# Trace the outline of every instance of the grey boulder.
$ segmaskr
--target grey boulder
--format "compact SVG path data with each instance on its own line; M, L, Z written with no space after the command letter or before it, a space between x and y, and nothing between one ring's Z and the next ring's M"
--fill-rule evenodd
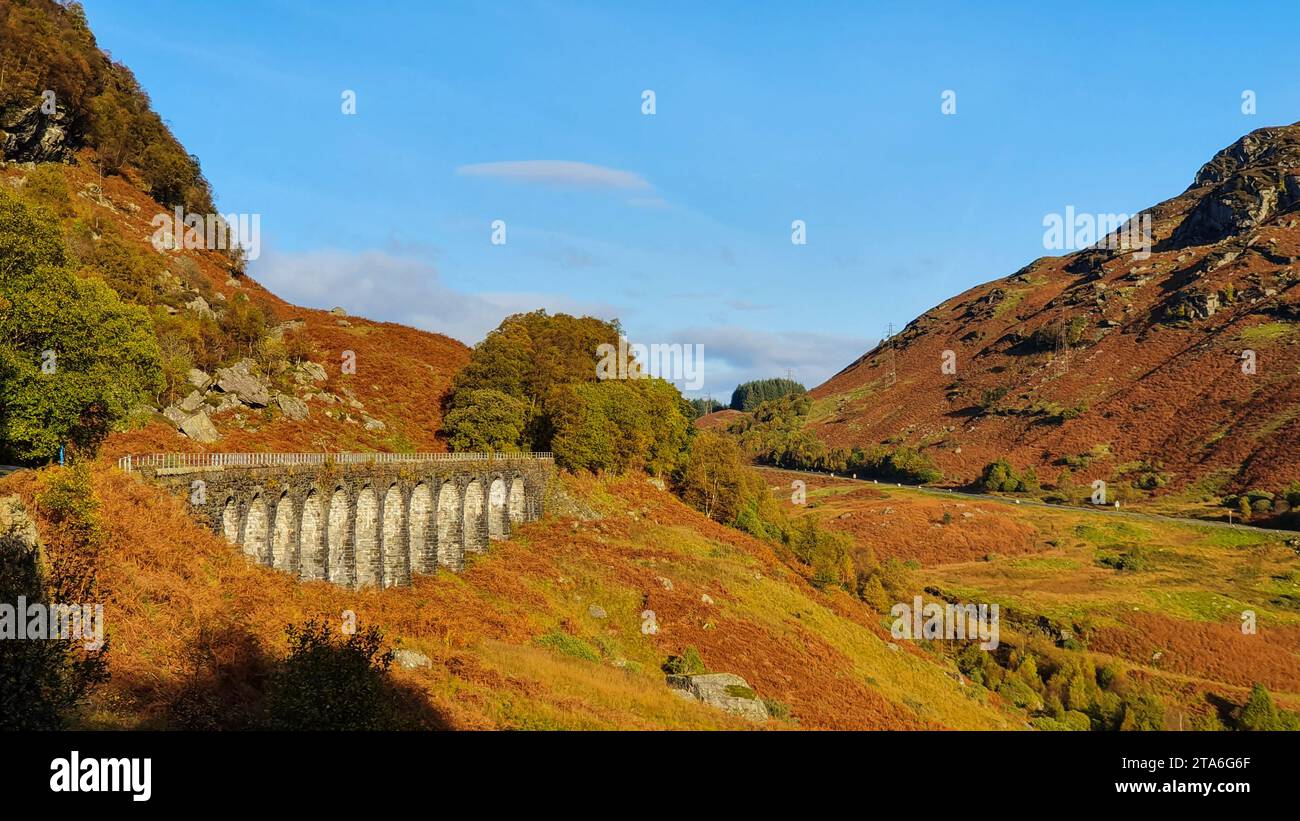
M693 675L668 675L668 683L673 689L683 691L701 702L757 723L766 722L770 717L766 705L760 700L752 695L753 691L742 677L728 673L712 673Z
M256 407L265 407L271 402L270 388L261 380L253 374L254 364L251 360L245 359L228 368L218 369L216 376L217 385L223 392L237 396L239 400L248 405Z
M218 441L221 436L209 418L206 412L200 412L186 418L180 425L181 431L189 438L200 443L210 443Z

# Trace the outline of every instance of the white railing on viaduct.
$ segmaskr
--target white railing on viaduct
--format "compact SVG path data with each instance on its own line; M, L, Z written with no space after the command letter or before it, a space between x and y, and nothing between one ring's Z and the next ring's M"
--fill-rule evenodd
M437 452L415 453L351 452L317 452L291 453L251 452L247 453L161 453L125 456L119 459L118 466L127 473L137 468L196 468L217 469L229 467L265 467L303 465L376 464L438 462L463 462L467 463L527 460L551 460L554 456L548 452L465 452L457 453Z

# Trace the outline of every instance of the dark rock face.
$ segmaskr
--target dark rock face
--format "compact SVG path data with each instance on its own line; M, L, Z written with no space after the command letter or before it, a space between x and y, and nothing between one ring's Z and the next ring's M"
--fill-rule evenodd
M37 103L29 108L0 112L0 153L7 162L63 162L71 157L73 149L69 136L69 119L65 108L57 107L54 113L48 115L42 112L41 104Z
M1300 124L1285 127L1260 129L1247 135L1217 154L1199 171L1189 190L1208 189L1171 237L1174 247L1210 244L1250 231L1278 215L1300 208Z

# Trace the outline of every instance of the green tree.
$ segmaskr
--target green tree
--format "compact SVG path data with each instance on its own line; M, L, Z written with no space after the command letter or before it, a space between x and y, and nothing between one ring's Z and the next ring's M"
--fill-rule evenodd
M642 378L631 382L632 388L639 396L646 413L650 431L650 439L644 460L644 468L653 475L675 475L684 463L686 451L692 430L690 404L671 383L659 378Z
M812 582L818 586L836 585L849 587L855 584L857 574L850 557L851 539L845 535L822 528L813 515L805 515L790 530L789 546L797 559L812 569Z
M694 436L679 484L679 492L684 501L719 522L728 523L735 521L743 505L744 471L739 447L734 440L716 431L704 430Z
M523 400L492 389L476 389L460 394L460 403L444 418L444 426L452 449L456 451L517 451L527 423L527 408Z
M644 467L651 440L651 424L639 396L627 382L607 381L603 382L560 386L553 390L548 400L555 432L552 441L552 449L558 462L567 468L618 473Z
M34 211L8 194L0 193L0 449L16 460L32 462L52 458L64 443L92 451L116 423L124 419L132 407L156 393L161 383L159 373L160 352L146 311L124 304L113 290L97 280L76 277L68 270L57 225L51 217Z
M1269 692L1262 684L1255 683L1241 711L1238 720L1238 725L1240 729L1248 731L1269 731L1283 729L1277 709Z

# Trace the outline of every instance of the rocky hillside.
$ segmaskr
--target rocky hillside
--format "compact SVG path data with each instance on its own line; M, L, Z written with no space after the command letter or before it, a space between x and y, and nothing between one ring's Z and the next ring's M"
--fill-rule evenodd
M807 427L829 446L852 448L884 443L917 446L954 482L974 481L986 464L1004 456L1018 468L1034 466L1043 482L1108 480L1127 491L1182 495L1190 501L1251 489L1276 491L1300 476L1300 275L1300 124L1255 130L1211 158L1183 193L1149 209L1153 246L1148 257L1138 249L1107 248L1106 243L1060 257L1042 257L1011 275L946 300L816 389Z
M232 248L157 248L157 215L172 215L177 208L204 218L216 210L198 162L176 141L129 70L98 49L79 6L44 0L0 0L0 193L37 210L64 236L69 264L79 275L103 280L127 302L148 309L161 354L162 383L155 395L145 397L121 431L104 443L106 454L167 450L442 450L440 402L455 372L468 360L468 348L449 337L348 316L345 305L330 312L299 308L278 299L244 274L242 255Z

